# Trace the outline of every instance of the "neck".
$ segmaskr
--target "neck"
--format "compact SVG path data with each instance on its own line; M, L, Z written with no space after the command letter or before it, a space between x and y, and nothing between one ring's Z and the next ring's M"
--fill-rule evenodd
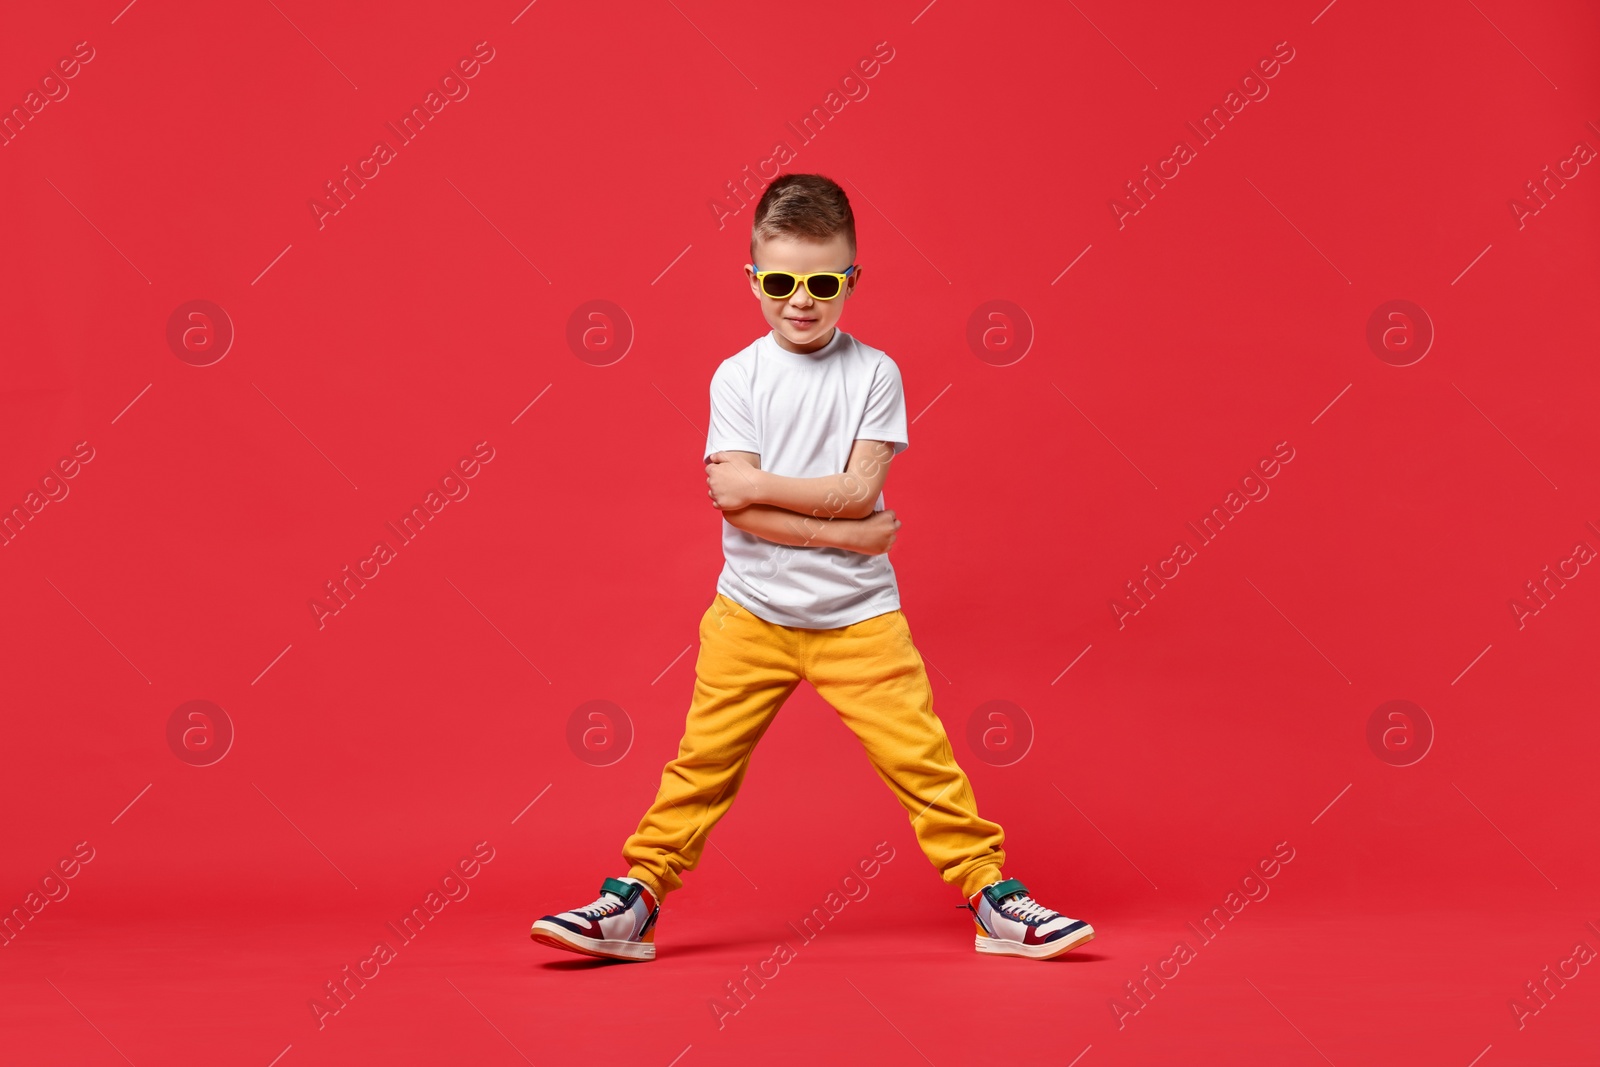
M809 354L820 350L826 347L834 341L839 328L835 325L825 339L815 343L811 347L804 349L796 349L781 332L774 330L774 338L779 347L797 354Z

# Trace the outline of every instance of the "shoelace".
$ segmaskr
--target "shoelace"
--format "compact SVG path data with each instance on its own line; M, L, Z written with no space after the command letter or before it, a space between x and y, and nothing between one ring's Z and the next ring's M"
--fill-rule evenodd
M622 908L622 902L614 898L603 898L591 904L576 910L578 914L583 915L588 918L599 918L614 913Z
M1000 911L1003 915L1033 925L1039 925L1059 916L1059 912L1043 907L1027 895L1013 897L1001 903Z

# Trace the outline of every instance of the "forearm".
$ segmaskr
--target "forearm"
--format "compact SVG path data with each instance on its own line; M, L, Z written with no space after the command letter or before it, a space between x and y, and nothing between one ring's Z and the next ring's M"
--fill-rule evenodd
M807 516L780 506L759 503L735 510L722 512L724 518L737 528L768 541L793 546L829 547L858 551L854 528L863 520L842 518L826 519Z
M782 476L769 471L759 470L752 473L755 480L754 491L758 502L819 519L852 520L863 518L870 514L876 500L875 496L868 498L869 484L863 477L849 471L822 477L802 478Z

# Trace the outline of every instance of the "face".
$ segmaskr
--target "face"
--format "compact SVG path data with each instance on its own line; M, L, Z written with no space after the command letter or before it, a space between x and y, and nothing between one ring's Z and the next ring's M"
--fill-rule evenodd
M842 272L851 265L849 241L840 233L824 242L800 239L784 235L756 241L754 265L746 265L747 279L780 346L792 352L803 353L819 350L831 341L846 300L853 294L862 272L859 267L851 273L839 295L831 300L815 300L802 284L786 299L774 299L762 293L753 268L788 271L798 274L817 272Z

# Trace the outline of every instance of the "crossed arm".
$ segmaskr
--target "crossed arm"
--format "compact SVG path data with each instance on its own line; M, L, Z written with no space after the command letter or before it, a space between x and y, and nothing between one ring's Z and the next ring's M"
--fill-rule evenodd
M819 545L869 552L861 525L873 519L873 506L886 480L894 449L889 442L856 440L844 473L814 478L792 478L761 470L759 454L733 451L715 453L707 467L709 495L730 524L763 539L789 545Z

